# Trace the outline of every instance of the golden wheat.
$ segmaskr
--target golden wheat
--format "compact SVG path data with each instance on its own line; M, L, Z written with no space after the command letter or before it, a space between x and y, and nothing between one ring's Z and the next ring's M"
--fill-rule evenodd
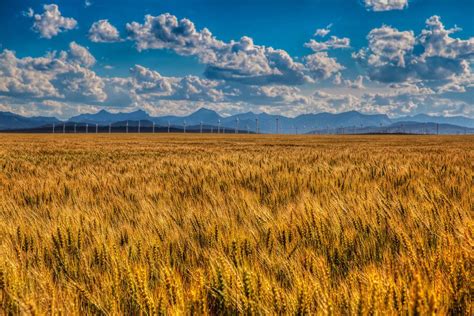
M411 136L283 137L240 135L0 135L0 314L194 314L358 314L473 314L473 249L474 137Z

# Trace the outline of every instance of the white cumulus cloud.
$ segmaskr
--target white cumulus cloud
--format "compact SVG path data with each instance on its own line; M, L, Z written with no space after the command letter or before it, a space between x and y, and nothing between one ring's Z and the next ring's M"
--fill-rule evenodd
M69 46L69 52L68 56L69 58L72 62L76 62L81 65L88 68L92 66L96 63L96 60L94 56L90 53L88 49L80 45L75 42L71 42Z
M27 15L34 19L33 30L39 33L41 37L49 39L57 35L61 32L74 29L77 25L77 21L73 18L63 17L56 4L43 5L44 12L41 14L33 14L33 12L30 8Z
M368 35L368 46L353 54L353 57L367 67L368 76L371 80L388 83L422 81L433 89L441 91L453 91L462 92L472 84L471 62L474 55L474 38L465 39L453 38L452 34L460 28L446 29L438 16L433 16L426 20L426 28L417 36L411 31L400 31L387 25L373 30Z
M329 40L323 42L312 39L307 43L305 43L305 47L307 47L313 50L314 52L325 51L332 49L343 49L350 48L350 39L348 38L339 38L335 36L331 36Z
M400 10L404 9L408 7L408 0L364 0L365 7L369 10L378 12L381 11Z
M345 68L335 60L337 59L328 56L327 52L318 52L305 57L305 64L309 71L312 77L317 80L328 79L332 76L341 73L339 72Z
M158 16L147 15L143 24L135 22L127 24L128 39L135 41L136 46L138 50L153 49L168 49L185 56L196 56L200 62L206 65L205 75L208 79L229 81L250 85L299 85L311 82L317 78L327 79L326 75L314 76L315 71L326 72L323 68L328 69L334 67L334 59L328 58L319 58L318 66L313 62L310 70L304 64L293 59L286 51L255 44L252 38L244 36L237 41L233 40L226 42L219 40L207 29L198 30L192 21L185 19L178 20L178 18L168 13ZM333 48L340 48L349 46L349 39L340 39L333 37L326 43ZM328 65L322 64L329 61Z
M105 101L106 97L103 80L87 67L92 65L95 60L85 48L73 42L68 52L63 51L58 54L54 53L47 54L43 57L31 57L17 58L13 51L5 50L0 54L0 76L2 79L0 85L0 95L28 100L43 100L47 99L56 100L66 100L69 102L100 102Z
M118 30L114 26L108 22L109 21L105 19L94 22L89 30L89 38L92 42L96 42L109 43L121 41L120 35Z

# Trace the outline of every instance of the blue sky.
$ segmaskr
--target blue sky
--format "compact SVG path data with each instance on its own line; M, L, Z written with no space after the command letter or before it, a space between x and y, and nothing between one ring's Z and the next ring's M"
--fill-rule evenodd
M52 115L63 117L106 109L112 111L144 109L153 114L186 114L200 107L212 108L225 115L245 111L279 113L292 116L304 113L356 110L367 113L385 113L391 116L413 115L419 113L474 116L474 22L472 16L474 1L412 0L317 0L297 1L271 0L209 1L147 0L123 1L80 0L38 2L4 0L0 5L0 50L0 109L28 115Z

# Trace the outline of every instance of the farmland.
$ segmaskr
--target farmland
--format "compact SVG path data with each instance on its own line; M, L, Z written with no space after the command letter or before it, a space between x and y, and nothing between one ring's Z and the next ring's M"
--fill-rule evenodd
M474 136L314 136L140 134L92 135L3 135L0 140L0 313L73 314L338 314L473 314Z

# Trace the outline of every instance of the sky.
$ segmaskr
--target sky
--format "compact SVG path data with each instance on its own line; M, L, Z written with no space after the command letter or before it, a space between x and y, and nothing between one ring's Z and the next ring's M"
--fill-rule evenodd
M53 116L67 118L80 113L93 113L103 109L113 112L124 112L142 109L153 115L185 115L203 107L215 110L223 115L252 111L293 116L307 113L357 111L364 113L382 113L394 117L421 114L474 117L474 0L174 0L70 0L58 1L2 0L0 7L0 111L9 111L28 116Z

